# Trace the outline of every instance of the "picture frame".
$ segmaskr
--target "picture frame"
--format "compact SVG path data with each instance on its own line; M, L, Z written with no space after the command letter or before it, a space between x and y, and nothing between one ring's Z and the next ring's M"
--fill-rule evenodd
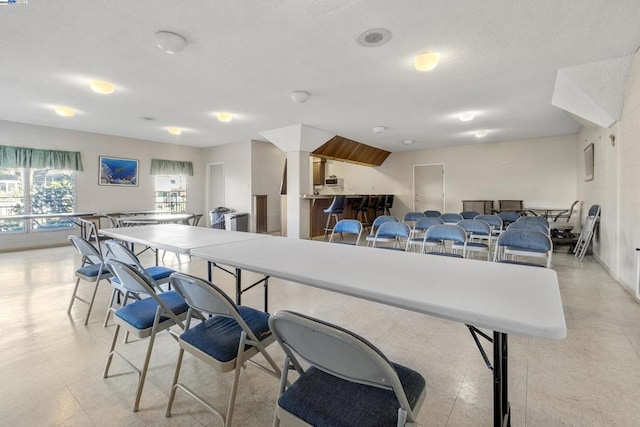
M138 179L139 167L139 161L134 159L129 159L106 156L99 156L99 185L106 186L113 186L136 187L139 185Z
M594 144L590 143L584 150L585 170L585 176L584 181L590 181L594 179Z

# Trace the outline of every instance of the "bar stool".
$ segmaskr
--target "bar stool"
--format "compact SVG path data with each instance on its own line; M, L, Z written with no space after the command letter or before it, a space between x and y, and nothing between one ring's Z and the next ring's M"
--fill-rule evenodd
M385 215L385 209L386 195L377 195L376 198L376 202L374 206L375 217L381 216Z
M342 195L338 195L340 196L335 196L331 204L328 208L323 210L323 212L328 214L326 226L324 230L324 240L327 240L328 233L332 231L332 228L329 228L332 216L335 221L334 225L341 219L337 216L344 212L346 201L346 196Z
M368 224L368 217L367 213L369 208L369 195L364 195L361 200L360 204L352 209L356 210L356 217L355 219L359 221L365 226Z
M394 195L385 195L384 198L385 199L384 206L384 215L391 216L391 214L390 210L393 206L394 199Z

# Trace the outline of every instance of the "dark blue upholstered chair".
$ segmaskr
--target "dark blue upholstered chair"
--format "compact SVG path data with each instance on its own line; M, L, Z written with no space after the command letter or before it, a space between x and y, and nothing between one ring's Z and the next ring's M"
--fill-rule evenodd
M379 226L386 222L399 222L398 218L391 216L382 215L375 218L373 222L370 230L370 234L366 237L367 245L368 246L374 241L377 230Z
M508 212L500 212L496 214L502 219L503 223L503 228L505 228L511 223L517 221L519 217L520 219L520 214L516 212L512 212L506 211Z
M416 222L420 219L426 217L424 213L422 212L407 212L403 217L402 222L406 223L408 225L412 228L414 227Z
M439 240L426 240L424 237L426 230L433 225L443 224L442 220L438 217L425 217L420 219L415 223L413 231L412 236L409 241L409 247L414 246L420 246L420 252L423 253L426 247L440 246L443 243Z
M118 355L128 363L138 373L139 377L133 411L137 413L155 340L157 333L176 325L184 329L183 321L186 317L189 307L183 298L175 291L157 292L153 283L137 269L126 263L113 259L107 259L105 263L112 273L118 278L120 283L129 293L139 295L147 295L147 297L128 304L116 310L114 316L114 320L116 325L103 376L108 379L109 369L114 355ZM138 338L150 338L142 369L137 368L119 352L115 349L119 332L121 327L130 334Z
M424 213L426 217L437 217L439 218L442 214L440 211L434 210L426 210L422 213Z
M159 285L169 283L169 276L176 270L161 266L153 266L146 268L142 266L137 256L124 245L114 240L110 240L105 242L107 249L106 259L115 259L130 265L138 270L141 274L145 276L149 282L154 284L154 288L158 291L162 291ZM128 299L132 296L122 287L118 278L114 277L112 280L113 289L105 317L103 326L107 326L110 315L116 310L115 304L118 297L122 300L122 305L126 304Z
M467 234L467 241L464 243L453 243L453 250L466 250L466 256L471 252L481 252L487 254L487 261L491 260L490 256L491 250L491 227L487 222L477 219L464 219L456 224L463 228Z
M543 232L529 229L513 229L510 225L499 237L496 244L496 248L494 256L494 260L498 262L526 265L551 268L553 244L548 234ZM520 256L529 257L542 258L546 261L544 265L519 259Z
M394 195L385 195L384 208L384 215L391 216L391 214L390 210L393 206L394 202Z
M547 219L543 217L539 216L522 216L515 222L528 221L537 222L544 225L548 228L549 228L549 223Z
M434 225L428 228L425 234L425 239L434 240L438 240L443 243L437 247L439 251L424 252L427 254L440 255L460 258L464 258L466 255L466 249L467 235L465 230L461 227L455 224L442 224L438 225ZM451 251L447 253L445 245L447 241L453 242L452 243ZM462 248L462 254L456 253L459 248ZM455 244L457 247L453 248Z
M361 224L365 225L369 224L368 215L369 206L370 202L370 198L368 195L364 195L360 201L360 203L352 209L356 212L356 217L355 219L361 222Z
M460 214L454 213L443 213L440 217L445 224L455 224L463 219L463 218Z
M357 246L362 235L363 227L360 221L352 219L343 219L338 222L334 227L330 236L329 241L330 242L354 245ZM344 234L348 234L354 236L355 240L351 239L347 240L344 240Z
M82 257L80 266L75 272L76 282L68 308L67 313L70 313L76 299L89 306L85 319L84 324L87 325L95 299L99 283L104 279L110 279L112 276L111 272L107 269L103 262L103 258L95 247L87 240L75 235L70 235L68 239ZM95 284L91 296L88 300L77 295L78 288L81 280L90 283Z
M407 224L393 221L382 223L377 230L371 246L387 249L406 251L408 247L410 236L411 238L411 229ZM392 246L380 246L380 243L392 243Z
M461 215L463 219L473 219L480 214L476 211L463 211L459 213Z
M511 229L512 230L516 229L533 230L542 232L548 235L550 234L550 230L544 223L537 221L517 221L510 224L507 228L507 230Z
M328 208L322 211L327 214L327 220L326 225L324 231L324 238L326 241L329 234L332 230L330 227L331 219L334 218L334 226L340 220L339 215L343 214L346 204L346 196L342 195L338 195L340 196L335 196L331 204Z
M343 328L300 314L288 311L278 311L268 320L272 331L285 353L274 425L278 426L281 420L287 425L344 426L403 426L414 423L426 393L426 382L423 376L414 370L389 361L384 354L365 339ZM287 373L294 368L299 375L296 381L287 388ZM303 361L310 366L306 370L301 366Z
M173 273L170 280L172 287L186 300L189 307L185 330L179 337L180 348L169 400L165 416L170 417L177 389L181 389L199 402L211 412L221 418L225 426L231 426L240 372L246 362L251 363L277 378L281 375L280 370L265 348L275 340L269 328L269 314L246 306L238 306L219 288L208 281L181 273ZM185 351L220 372L234 372L234 378L225 415L219 411L183 383L178 382L183 358ZM270 368L255 363L249 360L259 352L269 364ZM194 317L207 319L193 326L191 322Z

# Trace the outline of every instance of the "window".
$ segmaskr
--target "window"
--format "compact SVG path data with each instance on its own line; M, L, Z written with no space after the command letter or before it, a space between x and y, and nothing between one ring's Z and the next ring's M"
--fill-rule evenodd
M187 209L187 187L186 185L187 177L183 175L155 175L155 208L157 211L180 212L185 212Z
M12 216L26 214L45 214L73 212L75 207L75 171L44 168L0 168L0 217ZM0 232L5 233L68 229L75 225L64 218L44 218L27 220L17 219L13 220L9 219L0 220Z

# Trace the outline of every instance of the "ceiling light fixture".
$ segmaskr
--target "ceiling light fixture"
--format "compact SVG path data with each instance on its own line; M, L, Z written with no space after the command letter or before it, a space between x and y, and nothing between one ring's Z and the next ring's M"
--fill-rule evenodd
M487 136L488 135L488 131L486 130L477 130L479 131L475 131L474 134L477 138L482 138Z
M292 91L290 95L291 100L296 103L304 103L309 99L310 95L308 92L302 91Z
M90 82L90 86L93 91L100 94L110 94L114 92L115 87L113 83L107 81L95 80L91 80Z
M219 121L222 122L226 123L231 121L233 117L231 113L225 112L220 112L216 113L216 116Z
M359 35L357 40L359 44L365 47L377 47L382 45L388 42L391 38L391 33L389 30L382 28L378 28L374 29L371 29L364 32Z
M74 108L65 106L56 106L52 109L54 109L55 113L61 116L66 117L71 117L75 115L76 111Z
M402 142L404 145L409 145L413 144L414 141L410 139L406 139L402 140Z
M154 38L157 46L164 51L169 54L174 54L181 51L185 47L186 43L186 39L180 35L172 32L164 31L159 31L154 34Z
M182 131L182 129L178 127L168 127L167 129L170 134L175 135L180 135Z
M466 112L458 115L459 120L465 122L473 120L475 116L474 113L470 112Z
M438 64L440 55L436 53L432 52L425 52L416 56L414 60L414 65L417 70L424 72L433 70Z
M372 128L372 131L375 133L381 133L386 130L386 127L384 126L376 126Z

